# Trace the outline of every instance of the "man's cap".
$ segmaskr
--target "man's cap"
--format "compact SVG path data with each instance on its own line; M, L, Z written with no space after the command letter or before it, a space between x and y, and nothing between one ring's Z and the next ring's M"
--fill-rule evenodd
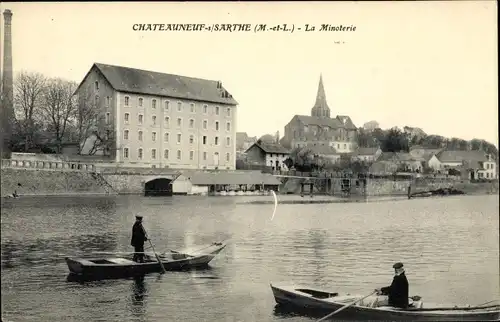
M136 215L136 217L135 215L136 219L143 219L143 216L141 215Z
M398 269L403 268L403 263L399 262L398 262L394 264L393 267L394 269Z

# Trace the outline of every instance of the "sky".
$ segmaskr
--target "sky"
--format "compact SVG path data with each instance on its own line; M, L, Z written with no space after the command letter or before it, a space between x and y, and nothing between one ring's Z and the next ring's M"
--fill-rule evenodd
M292 2L176 3L172 2L110 3L14 3L4 2L0 4L2 12L7 8L13 11L13 72L28 71L80 82L93 63L97 62L220 81L238 102L237 131L257 136L278 131L283 135L285 126L295 114L310 115L315 100L320 74L323 78L327 101L333 115L349 115L358 128L370 120L377 120L382 128L410 126L422 128L426 133L466 139L482 138L498 146L497 24L496 1L433 2ZM138 23L249 24L286 25L294 27L294 32L284 32L134 31L132 26ZM355 31L319 31L321 24L356 26ZM315 31L303 31L306 24L317 27ZM3 16L1 31L3 45Z

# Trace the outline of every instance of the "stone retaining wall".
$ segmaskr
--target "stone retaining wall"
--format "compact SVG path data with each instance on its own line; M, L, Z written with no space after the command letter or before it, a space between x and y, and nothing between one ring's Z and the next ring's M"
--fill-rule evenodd
M13 194L15 192L19 195L69 195L73 194L78 195L83 193L100 194L105 194L114 193L105 182L98 181L95 173L84 171L68 171L52 169L53 170L30 168L19 169L11 168L1 168L1 187L2 197Z

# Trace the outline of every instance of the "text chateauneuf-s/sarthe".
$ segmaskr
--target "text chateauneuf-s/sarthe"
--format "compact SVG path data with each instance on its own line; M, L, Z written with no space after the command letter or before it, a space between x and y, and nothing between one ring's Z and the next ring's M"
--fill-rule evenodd
M252 32L275 31L283 31L287 32L302 31L308 32L315 31L321 31L350 32L356 31L356 26L352 25L318 24L319 25L309 24L300 25L290 24L208 24L178 24L139 23L131 25L134 31L196 31L223 32Z

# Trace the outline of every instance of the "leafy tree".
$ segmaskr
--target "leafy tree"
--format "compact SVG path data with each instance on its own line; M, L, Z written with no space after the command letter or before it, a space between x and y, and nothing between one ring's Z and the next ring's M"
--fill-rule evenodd
M398 128L394 127L394 128L390 129L385 137L381 143L381 148L383 152L398 152L402 151L409 152L409 143L406 135Z

